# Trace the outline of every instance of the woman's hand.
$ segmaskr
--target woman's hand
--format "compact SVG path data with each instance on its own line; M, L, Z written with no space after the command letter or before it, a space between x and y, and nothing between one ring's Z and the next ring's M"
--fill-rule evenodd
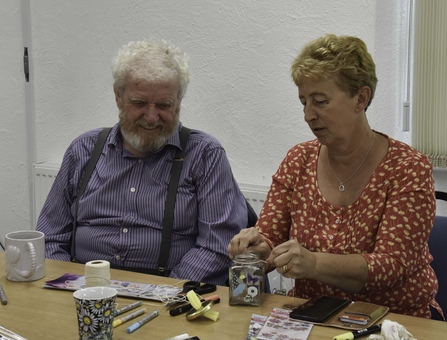
M276 270L285 277L296 279L311 279L323 282L353 293L357 293L361 291L367 279L368 273L367 263L364 257L360 254L334 254L328 253L312 252L303 247L296 239L292 239L279 245L272 250L267 261L270 265L276 267Z
M316 266L316 255L305 248L294 238L279 245L272 250L268 259L266 261L276 268L277 271L285 277L297 279L306 278L312 278L312 272Z
M228 250L230 258L233 259L235 255L244 253L249 252L255 252L259 254L261 260L265 260L269 257L271 249L268 244L264 240L257 229L253 227L250 228L242 229L239 234L233 237L228 246Z

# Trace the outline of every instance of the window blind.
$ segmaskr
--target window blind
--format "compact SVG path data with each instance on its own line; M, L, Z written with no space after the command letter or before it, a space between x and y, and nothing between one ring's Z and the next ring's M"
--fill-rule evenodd
M414 43L412 101L412 143L414 147L429 157L434 167L441 168L447 168L447 0L414 0L414 23L413 27Z

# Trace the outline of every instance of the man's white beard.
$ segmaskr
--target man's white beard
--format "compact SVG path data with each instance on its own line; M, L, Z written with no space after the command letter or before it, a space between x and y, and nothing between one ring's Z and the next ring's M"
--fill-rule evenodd
M159 123L153 126L148 124L143 118L135 122L130 122L127 118L122 108L119 112L119 118L121 133L126 142L130 144L135 149L144 153L154 152L162 148L170 137L175 133L179 125L179 114L176 112L173 123L170 126L163 123ZM155 139L148 137L138 133L139 126L146 128L152 128L161 126L162 128L160 135Z

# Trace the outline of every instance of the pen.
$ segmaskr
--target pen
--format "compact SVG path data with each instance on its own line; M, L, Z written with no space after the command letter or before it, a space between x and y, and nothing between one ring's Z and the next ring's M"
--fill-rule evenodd
M7 303L7 299L3 289L1 285L0 286L0 297L3 305L6 305Z
M116 327L136 317L145 313L146 312L146 308L142 308L134 312L119 319L113 321L112 323L112 327Z
M117 316L121 314L137 307L142 305L142 300L138 301L123 307L119 309L114 311L114 316Z
M350 332L345 333L334 337L333 340L350 340L355 339L362 336L376 332L381 330L381 324L377 325L375 325L368 328Z
M155 310L155 311L135 323L127 328L127 333L131 333L133 332L156 317L159 315L159 311L157 310Z

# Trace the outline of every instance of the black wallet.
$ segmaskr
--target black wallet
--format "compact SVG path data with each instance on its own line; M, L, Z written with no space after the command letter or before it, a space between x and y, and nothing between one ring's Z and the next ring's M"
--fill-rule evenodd
M293 309L290 313L290 318L317 323L322 323L328 318L342 308L349 304L351 302L349 300L333 297L323 296L316 299L311 299L302 305Z

